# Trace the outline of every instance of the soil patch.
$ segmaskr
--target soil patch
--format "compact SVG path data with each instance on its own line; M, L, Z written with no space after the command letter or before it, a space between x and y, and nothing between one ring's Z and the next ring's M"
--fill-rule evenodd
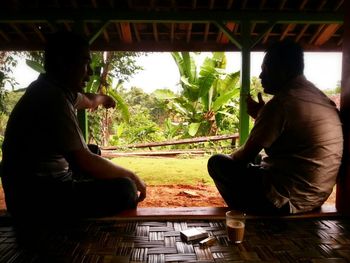
M197 186L189 185L163 185L159 186L147 186L147 196L145 200L139 204L139 207L218 207L227 206L217 190L215 186L195 185Z
M222 207L226 205L215 186L208 186L199 184L197 185L174 185L148 186L147 191L147 197L144 201L139 204L139 207ZM6 209L4 198L3 190L0 185L0 210ZM326 202L328 204L335 204L335 190L333 192Z

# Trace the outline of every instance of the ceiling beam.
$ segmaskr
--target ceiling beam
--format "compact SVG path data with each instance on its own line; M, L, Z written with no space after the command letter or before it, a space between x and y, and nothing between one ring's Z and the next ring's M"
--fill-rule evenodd
M315 45L319 46L322 45L331 38L334 33L339 29L340 25L338 24L330 24L332 25L327 25L323 30L315 41Z
M240 40L235 36L234 35L229 28L227 28L225 24L221 24L220 22L216 21L214 23L219 29L220 30L224 33L231 42L240 50L242 49L242 44Z
M302 23L321 24L334 24L343 23L344 17L343 13L327 12L288 12L278 11L280 12L250 11L245 10L237 11L212 11L183 11L179 12L173 11L166 12L166 11L159 12L153 11L146 12L136 11L125 11L109 9L43 9L32 9L30 13L26 10L12 10L0 9L0 23L17 23L22 22L39 23L49 21L61 22L65 21L73 22L77 20L88 22L96 22L109 20L113 22L152 22L174 23L178 22L199 23L203 23L221 20L222 21L230 21L238 23L242 21L248 21L260 23L268 22L283 23L294 23L298 24Z
M130 43L134 42L132 40L132 34L130 26L130 23L126 22L122 23L120 23L120 27L121 31L122 41L125 43Z

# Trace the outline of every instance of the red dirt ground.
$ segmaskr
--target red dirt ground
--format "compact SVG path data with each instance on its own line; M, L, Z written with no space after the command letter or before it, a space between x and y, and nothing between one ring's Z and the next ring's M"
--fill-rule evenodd
M147 191L147 197L144 201L139 204L139 207L221 207L226 205L215 187L207 186L199 184L195 186L187 185L148 186ZM6 209L2 187L0 187L0 210ZM326 203L331 204L335 204L335 190L329 198Z

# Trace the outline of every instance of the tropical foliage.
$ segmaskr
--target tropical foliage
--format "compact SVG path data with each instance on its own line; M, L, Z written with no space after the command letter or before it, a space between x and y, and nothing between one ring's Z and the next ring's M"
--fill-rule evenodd
M114 122L114 118L117 113L120 113L121 120L129 123L130 116L128 108L122 96L117 91L122 87L122 83L130 78L134 74L142 68L137 65L136 58L142 54L140 53L126 52L94 52L92 55L92 61L91 66L94 72L86 88L86 92L105 94L109 95L116 101L117 105L115 109L99 109L89 112L88 116L89 126L90 142L102 145L107 145L109 142L110 136L114 129L121 130L123 125L118 128ZM117 84L112 83L114 79L118 79Z
M0 112L3 112L6 106L4 102L7 92L5 88L6 85L10 86L13 90L15 85L17 84L16 80L13 78L12 73L14 68L16 67L17 63L16 54L17 56L18 52L7 52L1 51L0 54Z
M239 88L238 84L240 76L240 72L226 73L226 57L224 52L214 52L211 57L206 57L202 65L199 68L196 64L196 53L182 52L173 52L172 55L178 67L181 78L180 82L182 89L181 94L177 95L171 94L167 91L158 91L157 97L169 101L168 105L169 109L176 113L177 121L174 122L178 128L180 122L187 128L186 132L187 136L192 136L215 135L226 130L230 126L235 125L238 121L236 112L238 108L237 106L239 93ZM170 126L169 120L167 125Z

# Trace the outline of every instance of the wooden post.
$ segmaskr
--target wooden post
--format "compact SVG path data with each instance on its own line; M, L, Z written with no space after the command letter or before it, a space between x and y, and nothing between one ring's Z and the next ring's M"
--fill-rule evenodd
M337 184L336 205L337 210L343 214L350 215L350 1L344 1L344 21L343 44L342 69L341 92L341 105L340 110L343 123L344 137L344 153L342 167L339 176Z

